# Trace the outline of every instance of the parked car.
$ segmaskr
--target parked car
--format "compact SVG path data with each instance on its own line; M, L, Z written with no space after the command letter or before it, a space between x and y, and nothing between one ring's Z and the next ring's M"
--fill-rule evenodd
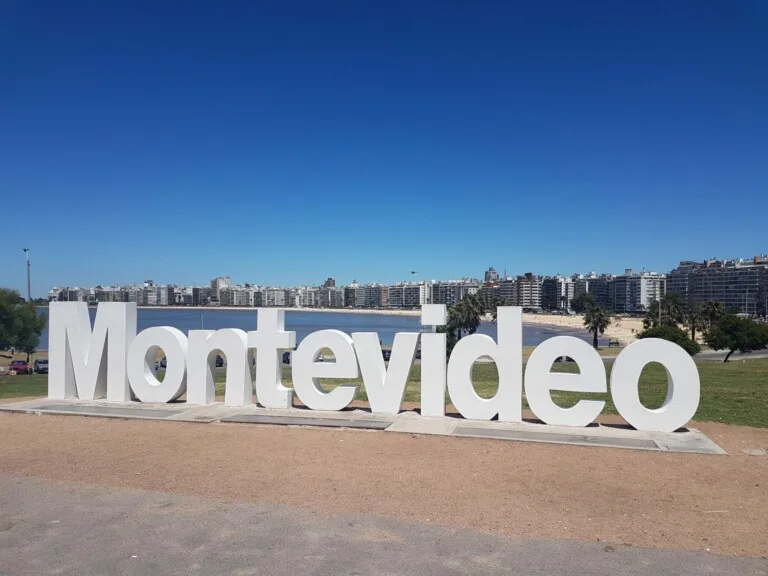
M9 366L9 370L18 374L29 374L32 373L26 360L12 360Z
M48 374L48 359L36 359L34 363L34 372L38 374Z
M217 355L215 361L215 367L223 367L224 365L224 361L221 355Z

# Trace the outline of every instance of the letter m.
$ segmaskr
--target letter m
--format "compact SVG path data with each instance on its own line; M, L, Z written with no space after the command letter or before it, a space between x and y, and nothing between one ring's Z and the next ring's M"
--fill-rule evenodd
M48 394L51 399L76 398L91 400L107 397L110 401L123 402L132 399L126 369L127 350L136 334L137 324L137 309L135 303L99 303L92 329L88 308L85 302L51 302L49 308L49 361Z

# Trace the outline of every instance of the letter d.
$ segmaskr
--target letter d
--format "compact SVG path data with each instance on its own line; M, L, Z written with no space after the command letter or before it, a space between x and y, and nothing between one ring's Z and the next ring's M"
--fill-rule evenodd
M464 418L476 420L490 420L498 414L500 421L517 422L522 421L522 307L498 307L497 323L498 345L490 336L475 334L463 338L455 345L448 364L447 377L448 390L452 403ZM473 364L483 355L492 358L496 364L499 376L499 385L497 393L493 398L485 399L479 396L474 389L471 374Z

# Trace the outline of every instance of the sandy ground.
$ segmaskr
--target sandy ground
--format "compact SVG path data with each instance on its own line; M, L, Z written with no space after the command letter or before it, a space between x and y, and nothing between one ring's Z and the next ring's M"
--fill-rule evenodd
M328 514L371 514L439 525L474 529L510 538L557 538L763 557L768 556L768 456L746 456L743 448L768 448L768 431L706 423L697 426L729 452L729 456L694 455L410 435L383 432L314 429L225 424L198 424L56 416L0 414L0 473L60 481L297 506Z
M609 338L616 339L623 343L628 343L634 341L637 333L643 330L642 318L614 317L611 324L606 331L602 338ZM524 314L523 318L524 324L532 324L553 326L584 330L583 317L579 315L573 316L542 314L538 315L532 314Z

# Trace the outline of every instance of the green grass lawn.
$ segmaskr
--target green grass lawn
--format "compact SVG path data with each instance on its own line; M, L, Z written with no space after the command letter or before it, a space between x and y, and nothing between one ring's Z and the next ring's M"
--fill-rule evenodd
M695 419L701 421L711 421L768 428L768 360L756 359L741 362L719 363L706 362L698 364L701 381L701 401ZM44 396L47 392L47 377L38 375L0 376L0 399L27 396ZM642 373L640 386L642 402L650 409L661 405L666 395L666 373L659 364L650 364ZM498 385L498 377L494 364L476 364L474 370L475 388L482 397L493 397ZM554 392L553 397L560 406L570 406L579 399L602 399L606 401L605 413L616 414L609 394L585 394ZM406 401L419 401L420 366L416 365L411 368L405 396ZM225 373L221 368L217 373L217 395L223 395ZM286 386L291 386L291 367L284 366L283 381ZM575 371L573 364L555 364L555 370ZM368 400L361 380L356 380L361 386L361 399ZM611 365L610 361L605 364L609 372ZM332 388L333 384L329 381L327 387Z

